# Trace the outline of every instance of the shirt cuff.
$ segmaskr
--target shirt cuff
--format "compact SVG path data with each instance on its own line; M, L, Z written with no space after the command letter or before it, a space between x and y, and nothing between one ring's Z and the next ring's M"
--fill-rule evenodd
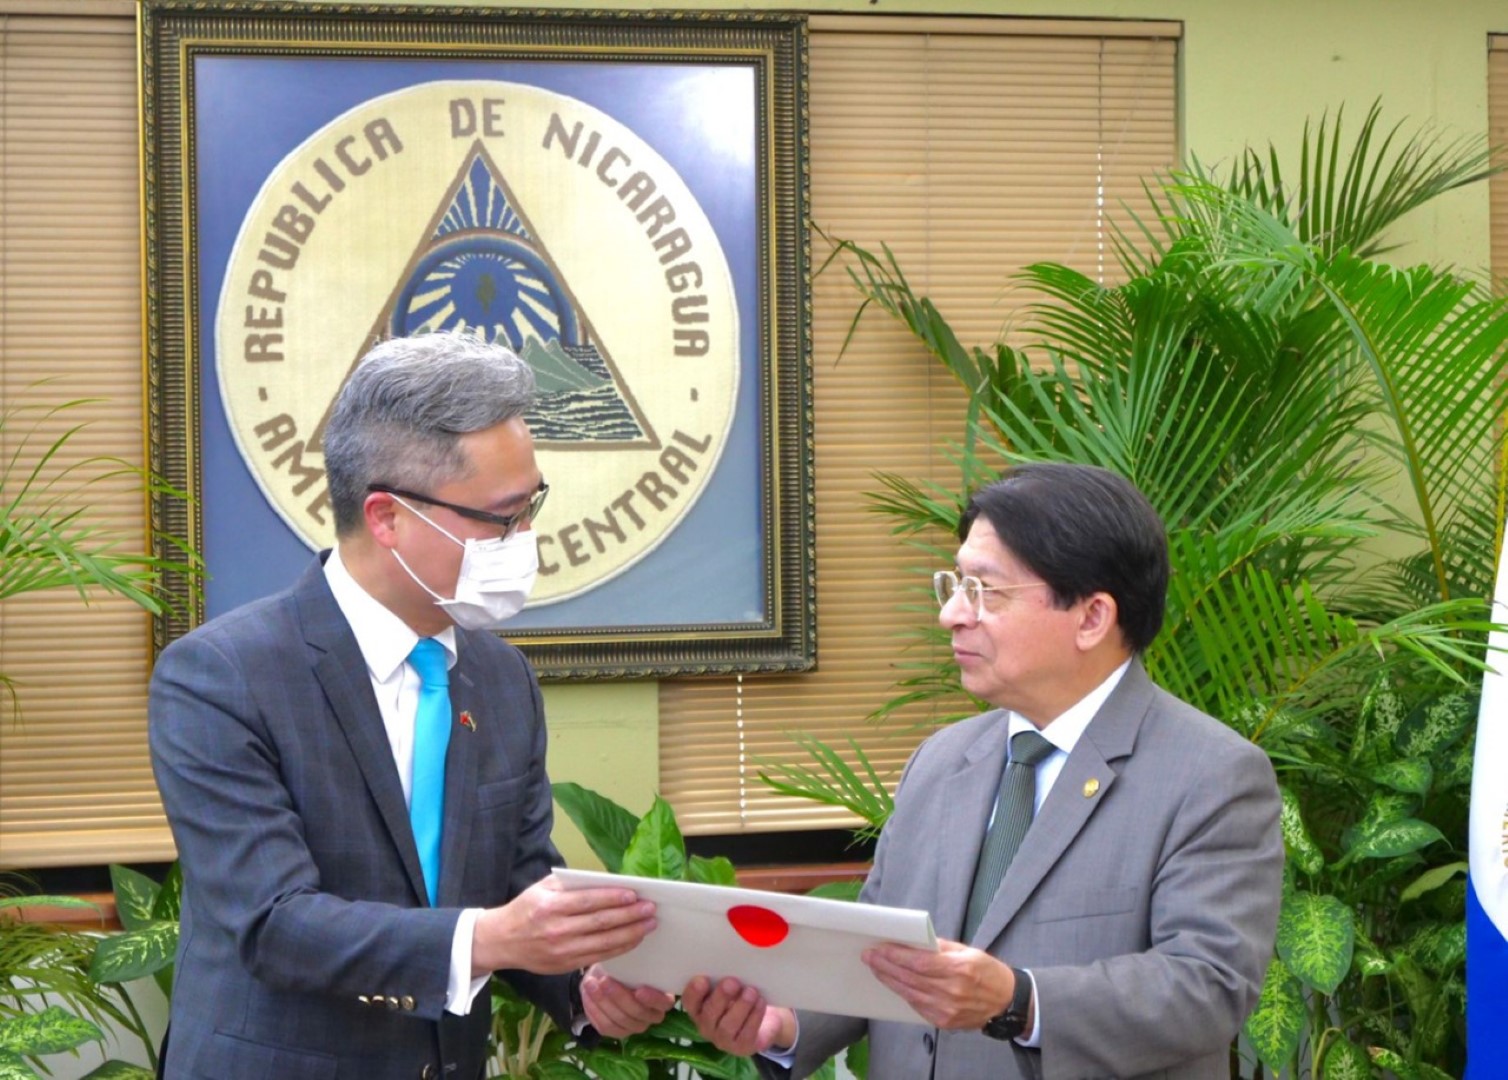
M1026 1034L1014 1040L1018 1045L1029 1048L1039 1049L1041 1044L1041 1011L1040 1002L1037 996L1034 975L1028 970L1023 971L1030 981L1032 989L1032 1002L1033 1024L1031 1030Z
M788 1070L793 1067L797 1046L799 1042L799 1014L793 1013L793 1021L796 1027L795 1036L789 1046L779 1050L773 1048L760 1052L760 1056Z
M476 996L489 981L491 972L475 978L470 977L474 934L477 921L483 909L463 909L457 921L453 937L445 1008L447 1012L462 1016L469 1015Z

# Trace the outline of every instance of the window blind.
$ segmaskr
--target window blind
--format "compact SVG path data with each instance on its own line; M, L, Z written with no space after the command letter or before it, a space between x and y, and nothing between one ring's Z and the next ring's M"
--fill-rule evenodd
M1142 181L1176 161L1177 24L1040 22L1031 20L813 16L810 53L810 157L814 225L877 252L886 243L915 288L933 299L965 344L988 344L1008 334L1022 298L1012 291L1011 273L1038 260L1062 261L1104 279L1114 271L1109 226L1123 217L1122 200L1138 208ZM907 708L882 725L866 724L866 716L895 695L903 663L927 658L907 637L936 621L929 580L935 561L890 533L891 522L871 512L864 494L880 490L878 471L955 487L946 448L961 439L964 397L949 375L904 331L877 313L867 316L849 350L838 358L860 297L836 266L816 278L813 294L818 670L794 676L667 680L660 685L662 790L688 835L849 826L855 823L845 812L777 795L758 779L761 761L809 762L790 734L804 731L847 753L851 736L889 782L938 717L961 710L962 701ZM814 266L827 254L814 234ZM951 537L927 538L950 549Z
M21 477L65 428L86 420L88 425L46 469L49 476L96 455L143 462L138 153L134 23L129 2L43 3L10 1L0 5L0 403L12 413L0 435L0 461L14 462L1 499L13 499ZM8 598L0 607L0 671L14 680L21 716L15 723L9 701L0 707L0 865L33 867L167 858L173 852L151 774L145 735L145 704L150 632L147 616L128 602L96 597L87 605L67 589ZM140 485L122 477L95 486L63 506L86 509L88 522L115 530L137 551L147 542ZM34 409L85 397L93 400L31 431Z

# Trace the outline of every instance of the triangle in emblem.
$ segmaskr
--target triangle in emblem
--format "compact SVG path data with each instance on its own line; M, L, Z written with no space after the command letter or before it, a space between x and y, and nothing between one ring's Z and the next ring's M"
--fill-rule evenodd
M482 143L477 140L375 322L369 341L440 330L464 329L509 346L531 366L537 379L536 403L525 416L535 442L551 449L659 449L661 442L549 253L518 207L517 200ZM311 438L316 446L321 440L332 402Z

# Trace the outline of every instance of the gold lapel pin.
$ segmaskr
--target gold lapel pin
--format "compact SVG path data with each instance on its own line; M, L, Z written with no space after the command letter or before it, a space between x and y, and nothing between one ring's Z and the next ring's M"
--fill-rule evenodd
M1092 798L1097 794L1100 788L1100 783L1097 778L1091 778L1084 783L1083 788L1083 795L1087 798Z

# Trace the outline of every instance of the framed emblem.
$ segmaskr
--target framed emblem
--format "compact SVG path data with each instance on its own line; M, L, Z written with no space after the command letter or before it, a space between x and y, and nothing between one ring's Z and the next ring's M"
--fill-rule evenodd
M548 678L802 670L815 659L805 96L805 24L799 16L685 12L620 13L146 0L140 8L149 464L193 499L158 498L151 507L154 530L197 546L210 573L202 594L156 625L158 647L196 622L288 585L335 536L319 446L328 411L343 380L374 341L457 327L508 345L532 366L540 392L528 419L552 497L536 526L542 570L531 603L504 631Z

